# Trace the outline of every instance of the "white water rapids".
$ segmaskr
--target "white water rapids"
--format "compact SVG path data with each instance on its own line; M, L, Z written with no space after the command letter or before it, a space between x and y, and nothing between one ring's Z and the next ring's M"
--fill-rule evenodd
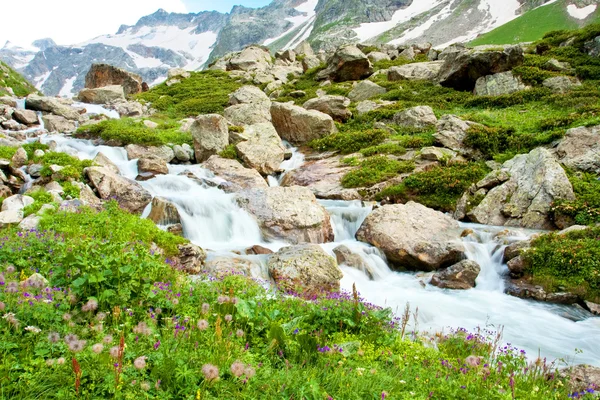
M475 289L464 291L445 290L422 284L428 279L421 274L392 272L378 249L355 240L355 233L373 208L360 202L332 201L320 201L330 214L335 231L336 242L322 245L331 255L334 248L342 243L358 254L370 265L375 280L371 280L361 271L343 265L342 289L350 290L355 283L362 297L372 303L391 308L399 314L408 302L414 312L418 307L418 327L419 331L438 332L461 327L473 332L478 328L496 329L504 326L504 341L525 350L533 358L539 353L551 359L566 358L571 362L600 365L600 318L590 318L589 314L578 312L575 308L528 301L503 294L504 285L502 277L508 269L502 263L503 245L493 240L497 233L505 228L468 225L481 240L465 239L469 258L478 262L482 269ZM204 248L224 252L243 249L258 244L275 250L285 243L267 243L262 237L258 226L251 216L237 206L233 195L206 184L207 181L219 182L212 173L197 166L170 165L170 174L157 177L141 184L155 196L162 196L174 202L181 213L185 237ZM117 165L124 176L134 179L137 174L137 160L128 160L124 149L94 145L89 141L69 139L63 136L46 136L42 142L57 141L59 151L72 152L85 159L92 159L100 150ZM510 233L510 240L526 239L527 232L515 230ZM302 164L300 153L290 160L294 168ZM565 313L581 321L576 322L564 317ZM190 171L196 179L179 174ZM583 352L574 357L577 349Z

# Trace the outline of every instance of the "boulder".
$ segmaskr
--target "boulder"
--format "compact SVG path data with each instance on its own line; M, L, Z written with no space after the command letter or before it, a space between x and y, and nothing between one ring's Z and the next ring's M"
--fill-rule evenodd
M480 272L480 267L477 262L470 260L464 260L444 270L435 273L432 278L430 284L442 288L458 290L465 290L474 288L476 284L476 279Z
M354 86L352 90L348 95L348 97L351 101L358 102L370 99L374 97L382 95L388 91L386 89L369 80L365 80L359 82Z
M23 124L28 125L35 125L39 124L38 116L37 113L31 110L15 109L12 115L13 119Z
M97 166L103 167L115 174L120 174L120 171L117 165L113 163L110 159L101 152L99 152L93 160L94 164L99 165Z
M11 165L15 168L20 168L27 164L28 160L28 156L27 153L23 147L19 147L11 159Z
M343 275L336 263L335 259L330 256L318 245L301 245L285 247L269 258L268 265L269 274L280 288L286 291L297 293L299 292L304 295L311 296L333 291L339 291L340 287L340 281Z
M37 229L41 221L41 217L37 215L33 214L32 214L22 220L19 224L19 230L25 232L32 231Z
M348 108L351 102L350 99L343 96L337 96L326 95L311 99L304 103L303 107L308 110L316 110L331 116L335 121L344 122L351 118L352 114Z
M459 47L449 48L442 53L444 63L442 65L437 80L442 86L453 88L457 90L470 91L474 90L477 80L482 77L508 71L522 64L524 60L523 50L519 45L506 47L503 51L474 51Z
M206 253L203 249L198 246L191 243L186 243L184 244L179 244L178 247L179 253L176 257L177 263L180 269L186 273L191 274L199 274L202 270L202 266L206 258Z
M353 252L345 245L342 245L335 248L333 252L336 258L338 265L344 265L358 270L362 272L369 277L370 280L373 280L375 276L375 273L368 263L366 263L360 255Z
M125 101L125 95L123 87L118 85L111 85L93 89L84 89L79 92L78 97L79 100L84 103L95 104L109 104L114 102Z
M0 212L0 229L7 227L7 226L19 224L24 218L22 210L10 210L8 211L4 211Z
M229 96L229 105L246 104L255 104L270 110L271 101L267 95L261 90L257 86L247 85L243 86L231 94Z
M147 218L153 221L155 224L164 226L168 225L181 224L181 218L178 210L175 204L164 198L160 197L155 197L152 201L152 206L151 211Z
M588 388L596 391L600 386L600 368L588 365L577 365L572 367L563 369L559 371L559 376L568 380L569 387L575 392L585 392ZM599 47L600 45L600 39L599 41Z
M393 121L398 125L406 127L419 128L424 128L435 125L438 121L431 107L427 106L416 106L397 113L393 116Z
M15 98L8 96L0 96L0 105L5 105L10 107L15 108L17 107L17 103L15 99Z
M561 62L555 59L551 59L549 60L543 64L542 68L550 71L561 72L571 71L571 66L569 63L565 62Z
M234 125L241 126L248 125L252 125L264 123L270 123L272 118L271 117L270 108L266 108L256 104L236 104L225 109L223 114L226 119Z
M50 132L67 133L71 133L77 131L77 126L76 122L57 115L48 114L43 116L42 115L42 119L45 129Z
M163 159L153 156L148 156L138 159L137 163L138 169L139 174L137 180L147 180L152 178L158 175L165 175L169 173L169 169L167 163Z
M582 85L580 81L576 77L562 76L559 76L546 79L542 82L542 85L552 90L553 93L563 94L568 92L577 87Z
M166 163L170 163L175 157L173 149L166 145L162 146L144 146L135 144L126 145L125 148L129 160L139 159L146 157L156 157L162 159Z
M30 110L48 112L53 114L56 116L60 116L73 121L80 121L81 115L79 111L65 104L58 99L53 97L45 97L32 94L26 98L26 108Z
M314 55L314 51L311 46L310 43L305 40L304 40L295 47L294 52L298 55L302 55L309 56Z
M556 150L560 162L564 165L572 169L580 170L600 174L600 126L595 126L591 127L579 127L567 130L565 137L560 142Z
M147 205L151 202L152 198L151 194L135 181L123 177L112 172L108 169L101 167L90 167L85 169L86 174L102 200L116 199L121 207L133 213L141 214Z
M255 245L245 250L245 254L250 255L269 255L274 253L273 251L269 249L259 245Z
M421 149L420 155L422 159L432 161L448 161L454 158L457 154L453 151L445 148L437 147L426 147Z
M414 80L428 80L432 81L436 80L438 75L444 62L442 61L431 61L433 62L428 62L408 64L401 66L393 67L389 68L387 75L389 81Z
M85 89L94 89L109 86L117 85L122 87L125 95L130 95L140 93L142 92L142 79L139 75L131 73L123 69L106 64L92 64L92 65L85 78Z
M145 106L140 103L136 101L123 101L125 102L120 102L112 105L111 107L122 117L136 117L144 115Z
M464 257L465 250L460 237L462 230L457 222L447 215L411 201L406 204L386 205L376 209L366 218L356 235L358 240L369 243L383 251L392 265L399 269L404 269L432 271L444 268L461 261Z
M280 103L274 102L271 107L272 122L280 137L285 140L296 143L303 143L329 135L337 130L333 119L328 115L316 110L307 110L301 107L286 103Z
M399 54L398 58L412 61L414 60L416 55L414 49L411 47L409 47L405 49Z
M264 274L260 265L248 259L242 258L233 258L229 256L223 256L221 257L212 257L204 263L204 271L214 277L221 278L232 275L242 275L248 277L252 277L267 280L270 278Z
M316 56L312 55L307 55L302 61L302 65L304 73L305 72L311 69L319 67L322 63L320 59Z
M194 123L191 128L191 132L194 143L195 157L198 162L204 162L213 155L215 155L222 151L229 143L229 131L226 119L217 114L209 114L207 115L201 115L196 118Z
M497 96L509 94L527 89L527 86L522 82L520 78L515 75L510 71L480 77L476 82L474 94L480 96Z
M321 71L317 75L317 79L323 80L328 79L336 82L361 80L370 76L373 72L373 68L367 56L354 45L347 45L337 49L333 56L328 59L327 64L327 68Z
M241 207L254 216L260 226L264 236L273 239L283 238L294 244L303 243L325 243L333 240L333 231L328 213L318 202L310 190L302 187L269 187L271 188L249 190L241 192L238 196L238 202Z
M447 114L441 117L436 124L436 132L434 135L436 142L447 148L457 152L462 155L471 155L474 151L467 147L464 143L468 130L473 126L480 125L469 121L464 121L454 115Z
M246 165L257 170L262 175L267 176L279 171L281 164L284 160L285 149L274 127L271 123L263 123L245 127L244 134L248 136L248 140L239 142L236 146L237 153Z
M390 56L388 54L376 51L374 51L367 54L368 59L373 63L376 63L380 61L387 61L391 60Z
M553 229L554 225L549 215L553 202L559 200L575 200L572 186L565 172L561 166L554 158L549 150L542 148L536 148L528 154L519 155L504 163L501 169L505 171L510 178L489 190L481 202L468 213L469 219L474 222L490 225L505 226L517 226L534 229Z
M229 61L226 67L228 71L255 71L260 70L265 71L272 62L269 50L265 48L257 46L250 46L233 56Z
M168 79L176 78L177 77L186 79L190 77L191 77L191 73L182 68L170 68L168 72L168 76L167 74Z
M584 303L587 309L589 309L590 312L595 315L600 316L600 304L594 303L588 301L584 301Z
M2 204L1 211L7 211L22 210L26 207L34 203L36 201L32 197L24 195L17 194L9 197L3 200Z
M225 185L221 185L223 190L227 192L238 192L242 190L268 188L268 185L264 178L254 169L246 168L236 160L222 158L218 156L211 156L202 166L210 171L220 178L226 180L229 184Z

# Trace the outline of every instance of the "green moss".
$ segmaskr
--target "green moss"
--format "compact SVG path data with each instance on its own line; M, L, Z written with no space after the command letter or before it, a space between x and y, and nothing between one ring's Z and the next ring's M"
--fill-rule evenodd
M78 198L80 197L80 193L81 189L80 188L69 181L62 183L63 192L64 190L65 197Z
M77 136L88 136L100 138L106 141L115 141L123 145L132 144L136 144L150 146L157 146L171 144L192 144L192 138L190 132L180 132L178 125L174 127L170 124L162 124L155 129L148 128L141 122L137 122L133 119L126 118L103 121L97 124L80 127L77 132ZM166 126L166 130L161 128Z
M0 146L0 159L3 159L10 160L14 155L17 150L17 147L4 146Z
M228 127L229 132L238 133L243 133L245 129L243 126L235 126L231 125L233 126L229 126L229 129Z
M375 146L372 146L361 150L360 152L363 156L368 157L375 155L381 154L385 154L402 155L406 153L406 148L405 148L397 143L394 142L390 143L386 143Z
M390 201L404 203L413 200L429 207L444 211L453 211L459 198L472 184L482 179L489 172L489 168L483 163L470 163L452 164L448 166L437 166L425 171L416 173L406 178L401 184L388 187L376 196L377 201L386 199Z
M239 159L235 144L230 144L222 150L219 154L220 157L230 159L234 159L238 160Z
M413 162L407 161L400 161L388 158L387 156L375 156L364 160L359 164L358 169L351 171L344 176L341 181L343 187L347 188L368 187L380 182L388 180L399 174L405 173L413 171L415 167Z
M383 130L371 129L356 131L342 131L313 141L309 143L309 146L316 150L324 151L327 150L333 150L341 152L343 154L348 154L353 153L365 148L380 144L389 137L389 133Z

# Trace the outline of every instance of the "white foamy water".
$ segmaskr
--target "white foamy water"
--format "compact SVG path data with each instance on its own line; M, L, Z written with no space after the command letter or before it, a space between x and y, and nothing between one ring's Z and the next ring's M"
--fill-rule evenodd
M304 164L305 160L304 154L301 153L298 149L287 142L283 140L283 144L292 152L292 156L289 160L284 160L280 166L280 170L284 171L279 174L268 176L267 179L269 186L273 187L276 186L280 186L283 179L287 173L300 167Z

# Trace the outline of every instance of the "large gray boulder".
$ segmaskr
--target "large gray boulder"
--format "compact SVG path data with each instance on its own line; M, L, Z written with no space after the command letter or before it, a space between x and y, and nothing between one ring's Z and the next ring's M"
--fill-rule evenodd
M429 106L416 106L418 107L413 107L400 112L396 113L393 118L394 123L401 126L415 128L424 128L435 125L438 121L431 107Z
M493 171L482 182L486 182L485 186L480 182L476 185L485 192L485 196L481 202L467 214L471 221L483 224L502 226L517 226L534 229L554 229L554 224L550 218L549 213L553 202L559 200L575 200L572 186L564 170L548 149L538 148L527 154L518 155L512 159L504 163L501 169L505 178L497 179L498 171Z
M316 110L331 116L335 121L344 122L351 118L352 114L348 107L352 101L344 96L338 96L327 95L311 99L304 103L303 107L308 110Z
M432 278L430 284L442 288L461 290L467 290L475 287L477 278L480 272L480 267L477 262L470 260L464 260L444 270L435 273Z
M263 71L267 69L272 62L271 56L269 50L265 48L256 46L250 46L233 56L229 61L226 67L228 71L255 71L259 70Z
M600 174L600 126L592 127L579 127L568 130L556 149L557 154L561 163L570 168Z
M374 97L379 96L384 94L388 91L379 85L369 80L365 80L359 82L354 86L352 90L348 95L348 97L351 101L358 102L370 99Z
M373 72L373 67L367 56L359 49L354 45L348 45L339 48L327 62L327 68L317 74L317 78L322 80L329 79L336 82L355 80L360 80L369 77Z
M48 112L65 118L69 120L79 121L81 117L79 111L65 104L58 99L53 97L47 97L30 94L26 100L26 108L30 110Z
M340 281L343 275L334 258L330 257L319 245L286 246L270 257L268 264L269 274L282 290L298 293L309 296L334 291L339 291L340 287Z
M117 165L112 162L108 157L101 152L99 152L93 160L94 164L107 169L115 174L120 174L120 171Z
M231 94L229 96L229 105L246 104L255 104L260 105L268 109L270 109L271 101L267 95L261 90L257 86L247 85L243 86Z
M18 224L24 219L23 210L10 210L8 211L4 211L0 212L0 229L5 228L5 227Z
M71 133L77 130L77 126L76 121L67 119L58 115L48 114L42 116L42 120L44 124L44 128L50 132L67 133Z
M202 166L209 170L218 177L228 182L220 187L227 192L238 192L242 190L268 188L268 185L264 178L255 170L250 168L246 168L236 160L222 158L218 156L211 156Z
M437 78L444 62L442 61L431 61L433 62L428 62L408 64L401 66L393 67L389 68L387 76L389 81L414 80L424 80L435 81Z
M464 144L468 131L471 127L480 125L470 121L465 121L455 116L455 115L448 114L441 117L436 124L436 132L434 135L436 142L447 148L457 152L463 155L471 155L474 151Z
M259 224L264 235L268 238L278 239L283 238L294 244L303 243L325 243L333 240L333 232L328 213L317 201L314 195L309 189L301 187L272 187L264 189L258 189L245 191L238 194L238 202L241 207L254 216Z
M7 211L22 210L29 205L33 204L35 200L32 197L24 195L17 194L7 198L3 200L2 204L1 211Z
M165 145L161 146L144 146L135 144L131 144L126 146L125 147L129 161L130 160L138 159L146 157L156 157L162 159L165 163L169 163L175 158L174 151L170 147Z
M479 96L497 96L509 94L527 89L527 86L522 82L520 78L515 75L510 71L484 76L478 79L476 82L474 93Z
M35 125L39 123L38 116L36 112L29 110L15 109L12 115L13 119L23 124L28 125Z
M122 86L125 94L126 95L136 94L142 92L144 87L142 79L139 75L132 73L120 68L107 64L99 63L101 64L92 64L92 65L85 78L85 88L92 89L115 85Z
M285 140L296 143L303 143L329 135L337 130L333 119L328 115L316 110L307 110L301 107L288 103L282 103L274 102L271 107L272 122L280 137Z
M392 265L398 269L433 271L450 266L464 259L465 250L460 237L462 230L457 222L447 215L411 201L406 204L386 205L376 209L366 218L356 236L358 240L372 244L383 251Z
M90 167L85 169L85 173L94 187L97 191L101 199L107 200L112 199L116 199L120 206L133 213L141 214L146 206L151 202L152 198L151 194L135 181L123 177L112 172L108 169L101 167Z
M524 59L523 49L518 46L508 46L502 51L474 51L459 47L448 48L441 55L444 62L438 74L437 81L443 86L465 91L473 91L478 79L485 76L503 72L509 71L523 63Z
M191 133L193 138L195 155L197 162L204 162L213 155L215 155L224 150L229 143L229 131L226 119L217 114L199 115L191 127Z
M582 84L576 77L562 76L558 76L556 77L552 77L545 80L542 83L543 86L550 89L554 93L562 94L566 93L579 86L582 86Z
M164 198L160 197L155 197L152 201L152 206L151 211L147 218L151 220L158 225L166 225L181 224L181 218L178 210L175 204Z
M112 85L93 89L84 89L80 91L78 95L78 99L82 102L92 104L109 104L114 102L125 101L125 94L122 86L118 85Z
M230 122L234 125L241 126L248 125L252 125L271 122L270 106L266 108L257 104L237 104L226 108L223 115Z
M237 153L244 163L250 167L257 170L261 175L267 176L279 171L281 163L284 161L285 152L285 148L272 123L263 123L245 127L244 133L249 139L239 142L236 146Z

